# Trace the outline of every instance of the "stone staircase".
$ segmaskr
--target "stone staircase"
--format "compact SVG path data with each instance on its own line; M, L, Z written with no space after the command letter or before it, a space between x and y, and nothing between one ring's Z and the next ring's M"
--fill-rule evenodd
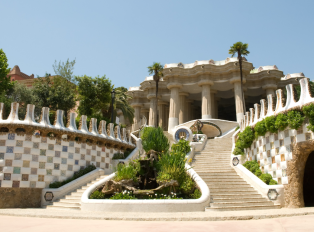
M206 183L210 189L211 201L210 206L206 207L205 211L221 211L244 210L275 209L280 207L261 195L249 184L238 175L230 163L230 157L232 146L232 135L228 135L227 137L220 139L212 139L208 140L204 150L200 152L196 152L192 165L193 168Z
M88 183L73 191L64 197L55 202L54 202L46 207L48 209L56 209L61 210L59 209L74 210L80 210L81 203L80 205L81 197L82 195L87 188L93 184L106 177L108 175L103 175Z

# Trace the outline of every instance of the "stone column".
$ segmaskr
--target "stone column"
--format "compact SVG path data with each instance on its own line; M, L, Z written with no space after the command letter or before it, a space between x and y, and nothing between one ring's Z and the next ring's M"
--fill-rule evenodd
M169 115L168 132L171 133L171 132L174 128L176 126L179 124L179 106L180 101L179 96L179 90L182 86L181 84L177 83L169 83L167 86L167 88L171 90L170 102Z
M273 85L269 86L266 86L262 88L266 90L266 95L267 97L270 93L271 94L275 97L276 96L275 91L277 89L277 85Z
M164 115L165 121L164 130L167 130L168 128L169 114L169 103L167 103L165 107L164 113L165 117Z
M186 121L190 121L193 120L193 109L192 105L194 101L192 100L187 100L186 103L187 108L186 106L186 112L187 116Z
M213 85L213 82L208 80L203 80L198 83L202 88L202 119L208 119L212 118L211 105L211 93L210 86Z
M237 81L238 82L234 82L234 90L235 100L236 110L237 122L239 123L242 119L244 117L243 104L244 104L243 101L241 89L241 82Z
M186 119L187 117L186 112L187 114L186 107L186 98L188 95L188 93L186 93L180 92L179 94L180 98L180 102L179 115L179 124L181 124L187 121Z
M155 112L156 110L156 96L149 95L148 97L150 101L149 119L149 126L155 126L155 123L157 119L157 112Z
M166 102L160 101L158 101L158 113L159 117L158 122L159 127L164 128L165 128L165 106Z
M211 108L212 118L217 118L216 113L217 113L216 110L216 101L215 97L216 91L213 91L212 89L211 94Z
M140 122L140 113L142 104L132 104L132 108L133 106L135 113L134 111L134 116L132 130L134 131L138 130L140 125L139 126Z

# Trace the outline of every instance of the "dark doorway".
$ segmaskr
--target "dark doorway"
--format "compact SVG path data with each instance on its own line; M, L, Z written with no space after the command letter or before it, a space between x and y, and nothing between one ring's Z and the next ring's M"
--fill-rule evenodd
M303 192L305 207L313 207L314 205L314 151L309 154L305 167L304 174L303 188Z

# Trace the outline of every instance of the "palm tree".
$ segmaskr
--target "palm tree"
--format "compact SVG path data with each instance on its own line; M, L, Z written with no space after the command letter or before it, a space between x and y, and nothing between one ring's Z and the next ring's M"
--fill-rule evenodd
M236 42L231 46L229 50L229 54L232 54L232 58L237 52L238 57L240 70L241 82L241 90L242 94L243 110L245 112L243 112L245 115L246 109L244 102L243 84L242 66L242 56L247 56L250 52L246 49L248 49L248 45L247 43L243 44L242 42Z
M129 101L131 98L132 97L126 94L128 90L124 87L117 87L119 88L115 88L115 109L117 110L121 110L126 120L127 118L132 125L133 121L134 115L134 110L129 103Z
M154 62L153 65L148 67L148 70L149 74L154 74L153 76L154 80L156 83L156 106L155 111L157 115L158 109L158 83L160 79L163 75L162 70L163 72L163 66L159 63ZM158 115L155 116L157 116L155 122L155 126L157 129L158 125L158 120L157 122Z

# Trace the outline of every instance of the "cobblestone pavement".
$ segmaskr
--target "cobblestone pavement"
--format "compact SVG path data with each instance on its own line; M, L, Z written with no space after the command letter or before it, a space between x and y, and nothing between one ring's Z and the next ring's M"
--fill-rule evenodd
M232 221L118 221L109 220L71 219L43 218L4 216L0 216L0 225L1 231L9 232L13 232L17 231L22 232L39 232L46 231L44 232L67 231L83 232L88 231L112 231L117 232L121 231L136 232L178 231L182 232L189 231L200 232L204 231L209 232L213 231L226 232L252 232L250 231L259 232L265 231L270 232L301 232L313 231L314 219L314 215L308 215L306 216L285 217L268 219L243 221L244 220Z
M142 221L216 221L239 220L252 220L272 218L290 217L295 216L314 215L314 207L307 208L289 209L288 208L265 210L230 211L219 212L215 211L210 212L189 212L163 213L121 212L114 212L110 213L106 212L91 212L75 210L66 210L44 209L0 209L0 215L7 216L29 217L52 218L72 219L115 220ZM314 221L313 226L314 228Z

